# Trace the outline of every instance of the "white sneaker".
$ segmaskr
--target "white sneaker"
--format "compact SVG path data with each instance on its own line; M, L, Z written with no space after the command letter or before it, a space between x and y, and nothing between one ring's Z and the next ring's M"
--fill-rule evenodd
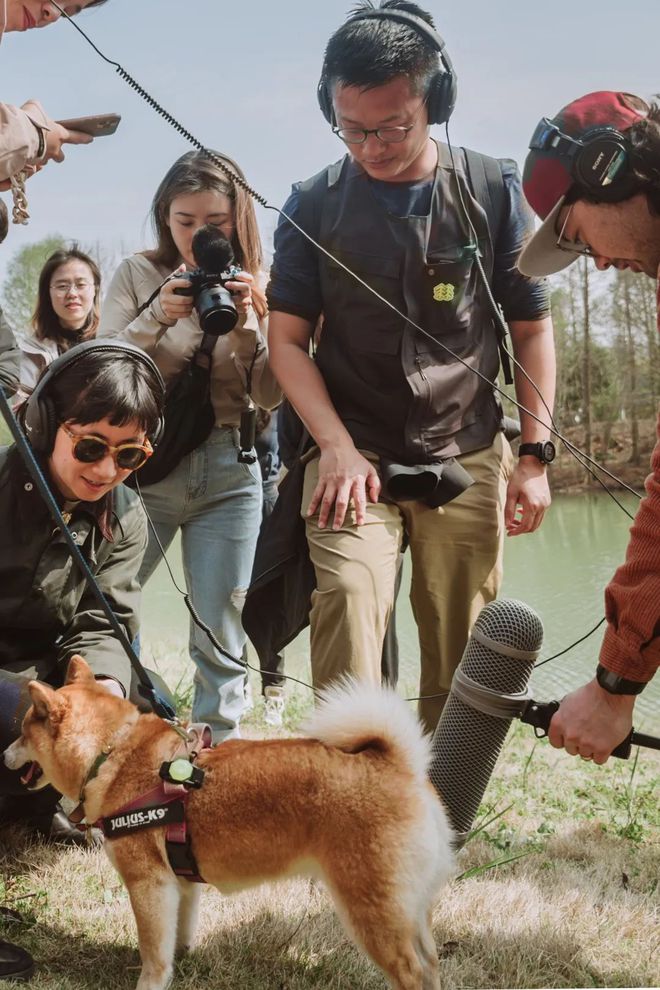
M267 686L264 692L265 701L264 710L264 720L267 725L280 728L283 724L283 715L285 704L285 693L283 688L272 686Z

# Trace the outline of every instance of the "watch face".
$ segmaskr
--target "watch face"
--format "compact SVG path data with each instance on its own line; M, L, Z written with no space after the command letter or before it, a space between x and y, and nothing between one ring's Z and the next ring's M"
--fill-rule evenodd
M555 459L556 453L556 449L554 443L551 441L547 441L542 444L542 459L544 463L551 463Z

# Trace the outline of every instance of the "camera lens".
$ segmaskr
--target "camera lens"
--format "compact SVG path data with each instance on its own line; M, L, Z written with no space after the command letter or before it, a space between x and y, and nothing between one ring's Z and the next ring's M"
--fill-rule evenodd
M228 333L236 326L238 315L231 294L222 284L215 284L203 288L199 293L195 302L200 324L204 332L220 336Z

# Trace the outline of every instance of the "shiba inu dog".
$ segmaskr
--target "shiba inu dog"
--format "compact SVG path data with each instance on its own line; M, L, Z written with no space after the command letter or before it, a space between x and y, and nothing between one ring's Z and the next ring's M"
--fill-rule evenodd
M156 794L163 764L185 777L186 766L201 787L183 787L188 850L201 878L225 892L294 874L321 877L350 936L364 949L397 990L439 990L438 958L431 928L431 912L438 890L453 868L451 832L439 798L426 776L430 748L414 715L394 692L347 680L325 691L301 738L266 740L231 740L182 760L182 732L153 714L140 714L132 703L111 695L98 684L82 657L71 659L65 686L57 691L38 681L30 682L32 705L23 722L21 737L4 752L5 763L14 770L29 764L23 781L34 790L49 783L68 797L80 800L87 823L103 822L106 852L126 885L136 920L142 967L137 990L165 990L172 981L174 952L190 946L195 930L200 884L175 874L169 858L165 823L170 806L136 806L136 798Z

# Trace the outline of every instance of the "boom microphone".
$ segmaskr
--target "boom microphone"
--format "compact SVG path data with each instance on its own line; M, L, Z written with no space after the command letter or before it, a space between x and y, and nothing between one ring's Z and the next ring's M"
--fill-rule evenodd
M527 699L526 687L542 644L543 628L539 616L521 601L502 599L486 605L479 614L459 666L455 672L449 696L433 737L429 776L445 805L459 846L464 842L472 826L513 717L518 716Z

